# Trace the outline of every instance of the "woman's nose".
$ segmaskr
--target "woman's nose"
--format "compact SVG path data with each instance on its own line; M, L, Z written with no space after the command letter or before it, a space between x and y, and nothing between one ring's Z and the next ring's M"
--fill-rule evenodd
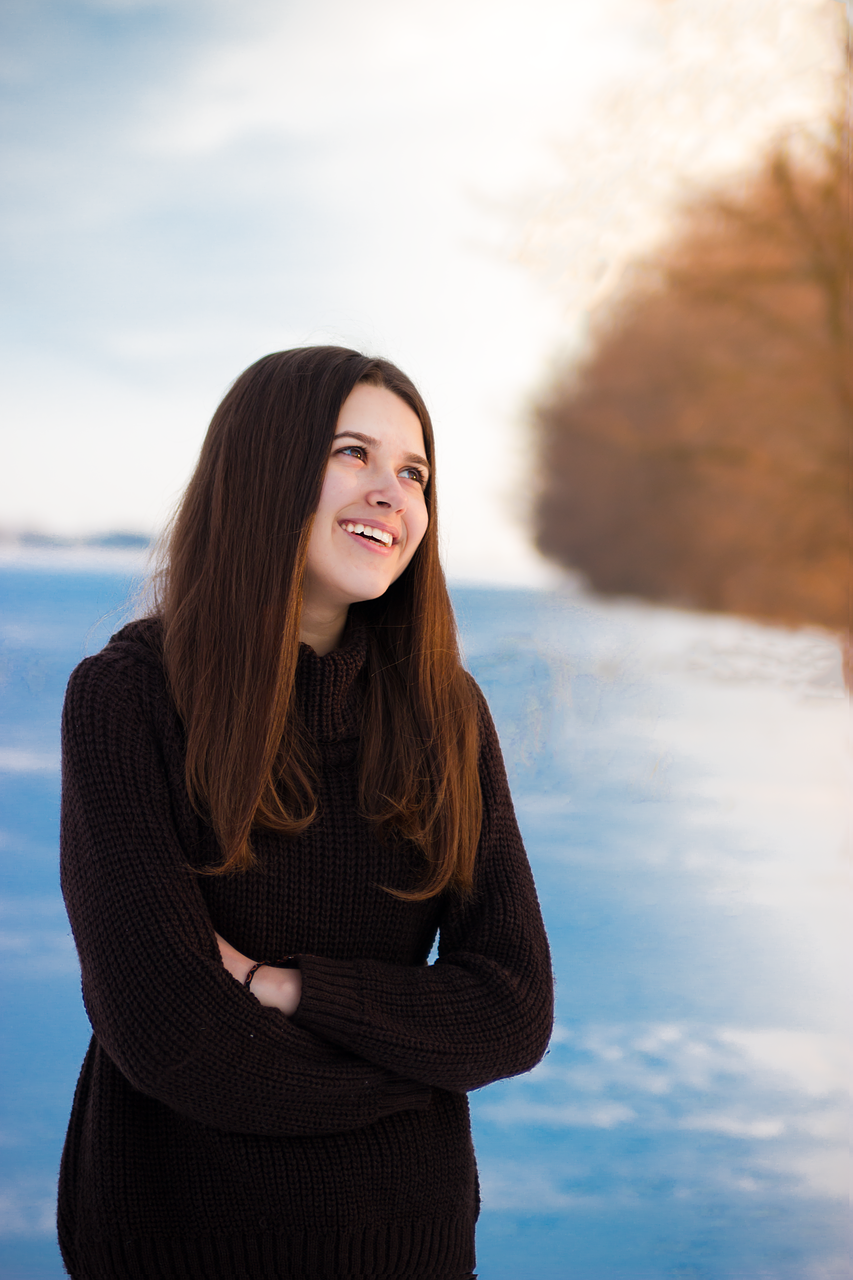
M407 507L408 498L405 489L398 477L394 474L377 483L368 493L367 498L371 504L381 508L401 512Z

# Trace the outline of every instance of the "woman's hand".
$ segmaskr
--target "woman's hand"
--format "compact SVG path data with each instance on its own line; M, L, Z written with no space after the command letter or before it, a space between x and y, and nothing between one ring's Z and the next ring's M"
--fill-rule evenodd
M264 1006L278 1009L288 1016L295 1012L301 999L302 983L301 972L297 969L280 969L265 965L255 972L249 990ZM217 933L216 937L224 967L242 985L255 961L241 954Z

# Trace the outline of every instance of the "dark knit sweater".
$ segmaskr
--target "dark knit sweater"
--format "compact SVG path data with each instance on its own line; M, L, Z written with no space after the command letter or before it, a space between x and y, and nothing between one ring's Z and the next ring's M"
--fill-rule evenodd
M478 1192L465 1091L531 1068L543 1055L551 1025L552 995L548 950L532 880L517 828L496 736L483 703L480 768L485 810L474 896L461 904L449 895L418 903L399 901L378 886L412 887L418 881L420 858L404 841L382 843L357 813L358 756L365 659L363 636L321 659L303 645L296 677L302 712L319 752L319 817L297 841L261 831L253 838L260 868L229 878L195 874L220 859L214 835L190 804L185 786L183 728L166 688L157 622L128 625L70 678L63 721L62 884L82 967L84 1000L94 1033L76 1092L59 1182L59 1236L66 1267L75 1280L304 1277L403 1277L457 1280L473 1274ZM292 1018L260 1004L221 964L214 929L244 954L262 960L298 952L303 984L300 1006ZM439 959L425 964L439 930Z

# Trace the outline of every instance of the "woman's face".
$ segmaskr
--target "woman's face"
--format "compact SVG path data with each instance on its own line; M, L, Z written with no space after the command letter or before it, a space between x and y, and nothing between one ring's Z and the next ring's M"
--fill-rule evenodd
M303 612L316 618L339 616L353 603L380 597L405 569L426 532L428 520L425 490L429 475L420 420L404 401L385 388L359 383L342 406L309 543L303 599Z

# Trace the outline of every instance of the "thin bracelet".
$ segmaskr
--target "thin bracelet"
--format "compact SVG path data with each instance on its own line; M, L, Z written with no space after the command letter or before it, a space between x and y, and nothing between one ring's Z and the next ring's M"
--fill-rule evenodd
M249 989L252 980L256 973L260 968L265 966L267 962L262 961L254 964L248 972L243 984L246 989Z
M246 989L249 989L252 980L258 970L262 967L295 968L299 967L297 958L294 954L274 962L263 961L255 963L250 969L243 984Z

